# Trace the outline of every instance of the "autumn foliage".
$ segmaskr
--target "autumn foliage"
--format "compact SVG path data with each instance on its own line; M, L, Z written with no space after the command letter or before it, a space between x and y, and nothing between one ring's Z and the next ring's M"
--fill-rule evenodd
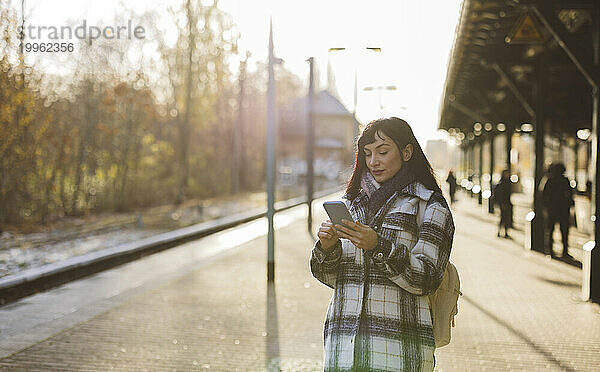
M137 64L126 64L129 48L137 48L138 53L146 53L147 44L116 45L98 42L91 47L82 42L71 72L67 76L50 73L20 51L17 24L22 21L4 0L0 0L0 182L0 227L25 223L45 223L65 216L118 211L233 192L230 181L235 174L239 180L239 191L260 189L264 184L266 85L264 66L258 66L255 72L232 71L231 62L243 60L238 54L235 27L230 18L215 5L203 6L200 1L187 0L171 13L172 27L178 31L177 41L170 43L157 37L152 40L153 49ZM288 76L278 87L288 101L301 93L301 82L282 69L280 74ZM233 134L236 130L245 133L238 152L242 164L232 158ZM161 35L160 29L155 29L155 35ZM243 95L238 93L244 83Z

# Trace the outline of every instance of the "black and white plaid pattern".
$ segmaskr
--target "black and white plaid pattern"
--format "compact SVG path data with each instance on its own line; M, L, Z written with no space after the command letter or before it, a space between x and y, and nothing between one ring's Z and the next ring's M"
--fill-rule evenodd
M368 370L373 371L432 371L434 366L434 354L435 346L427 295L433 292L440 284L450 254L455 227L451 213L444 197L417 182L413 182L391 196L378 213L382 225L378 228L379 242L374 250L365 252L357 248L348 240L342 239L331 252L325 253L317 242L311 253L310 268L314 277L334 290L328 309L324 327L324 371ZM355 220L365 224L367 194L362 191L354 200L345 202ZM427 201L420 232L417 222L419 199ZM355 345L358 341L360 349L355 360ZM365 331L358 333L360 315L361 327Z

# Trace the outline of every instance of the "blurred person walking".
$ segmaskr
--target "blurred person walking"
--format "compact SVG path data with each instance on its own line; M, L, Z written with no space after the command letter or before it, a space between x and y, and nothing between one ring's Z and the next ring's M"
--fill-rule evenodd
M548 173L548 178L543 188L542 200L546 214L548 243L548 248L552 257L554 257L553 246L553 234L556 223L559 223L563 246L562 258L573 258L568 252L568 239L570 220L570 207L574 205L573 194L573 190L567 177L564 176L565 166L561 163L554 163L549 166Z
M498 226L498 231L497 236L501 238L501 232L503 226L504 228L504 238L511 238L507 231L512 227L512 210L513 206L511 202L512 186L510 179L510 170L502 170L501 179L499 182L494 188L492 195L494 203L500 207L500 220Z
M435 346L430 309L427 296L435 291L440 284L450 256L455 228L450 209L434 176L433 171L408 123L400 118L378 119L368 124L359 138L354 170L343 198L354 221L343 220L344 225L334 225L328 220L322 223L317 234L319 238L311 252L310 269L314 277L334 290L328 309L324 326L324 371L432 371L435 365ZM422 223L418 222L417 215L422 216ZM419 212L419 204L426 206Z
M446 181L449 185L450 202L453 203L455 200L455 194L457 185L456 180L456 178L452 169L450 169L447 176Z

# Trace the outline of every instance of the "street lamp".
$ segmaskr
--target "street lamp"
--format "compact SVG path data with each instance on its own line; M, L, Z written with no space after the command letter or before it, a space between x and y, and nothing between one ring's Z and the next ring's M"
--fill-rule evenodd
M385 90L395 90L398 88L395 86L379 86L375 87L366 87L362 89L365 91L372 91L376 90L378 93L378 99L380 110L383 111L384 105L383 107L382 100L382 91Z
M274 218L275 210L274 206L275 200L275 168L276 132L277 128L276 123L276 105L275 84L274 65L283 63L282 59L275 57L274 52L272 19L271 17L269 27L268 64L267 108L267 128L266 151L266 169L267 203L268 235L267 233L268 252L267 269L267 278L268 282L274 282L275 273L274 270Z
M354 101L353 114L356 114L356 110L358 97L357 76L357 67L355 63L354 76ZM348 48L342 47L333 47L328 49L328 52L344 51ZM367 47L364 49L369 50L375 52L380 52L383 50L379 47Z
M354 95L353 110L352 115L353 113L354 127L354 143L358 135L359 128L358 127L358 122L356 118L356 113L358 97L358 88L357 69L357 65L355 62L354 69ZM333 47L328 49L328 52L344 51L348 48L342 47ZM364 49L376 52L380 52L383 50L379 47L367 47ZM354 152L356 152L356 143L354 144Z

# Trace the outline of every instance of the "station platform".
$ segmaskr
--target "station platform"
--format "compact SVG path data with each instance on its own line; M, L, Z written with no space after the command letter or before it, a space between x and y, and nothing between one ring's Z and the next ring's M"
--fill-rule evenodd
M268 285L266 280L267 252L266 220L255 221L124 265L0 307L0 370L125 370L322 371L323 322L332 290L316 281L310 274L308 261L313 240L306 228L306 206L300 206L278 214L275 241L275 285ZM471 200L465 199L453 204L456 232L451 258L461 275L462 293L451 344L436 351L436 371L537 370L551 371L600 370L600 305L580 301L581 269L524 249L517 235L513 240L496 238L496 224L480 209L474 208ZM319 200L315 205L314 231L326 217Z

